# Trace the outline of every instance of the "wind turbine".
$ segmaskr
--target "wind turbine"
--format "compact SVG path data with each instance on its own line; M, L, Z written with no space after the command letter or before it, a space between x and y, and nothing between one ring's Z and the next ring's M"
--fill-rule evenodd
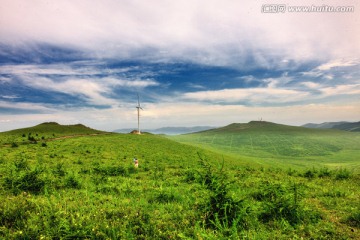
M138 124L138 134L141 134L140 129L140 109L142 110L144 109L140 106L139 95L138 93L137 95L138 101L138 105L136 106L137 110Z

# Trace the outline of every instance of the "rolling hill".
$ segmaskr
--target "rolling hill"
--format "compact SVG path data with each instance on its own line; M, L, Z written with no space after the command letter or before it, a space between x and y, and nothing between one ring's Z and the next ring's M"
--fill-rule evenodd
M281 166L290 166L287 164L295 164L295 166L306 166L309 164L320 164L325 163L329 166L341 166L341 164L359 167L358 160L360 153L360 134L332 129L313 129L301 127L290 126L268 122L260 121L254 121L247 123L234 123L227 126L215 129L189 134L171 137L171 139L181 142L209 149L227 155L239 157L250 157L259 163L277 164Z
M80 135L98 134L107 133L105 132L93 129L81 124L69 125L61 125L55 122L46 122L41 124L31 127L13 130L0 133L0 144L19 143L25 143L31 141L31 142L43 140L47 140L60 137Z
M168 137L150 134L108 134L79 125L65 127L55 123L46 123L33 127L0 133L1 139L26 140L22 135L45 139L47 144L20 144L16 147L0 143L0 239L239 239L243 238L256 239L360 239L359 222L360 211L358 207L360 175L347 159L352 155L358 157L358 134L335 130L315 130L288 126L265 122L251 122L246 124L234 124L221 128L175 137ZM304 147L312 151L311 145L316 145L322 155L306 157L295 157L288 153L304 156ZM168 138L180 138L188 144L182 144ZM323 163L320 168L313 168L313 161ZM134 167L133 157L139 158L139 167ZM295 148L288 152L281 149L290 147ZM300 164L304 168L296 169ZM343 140L345 145L338 145Z

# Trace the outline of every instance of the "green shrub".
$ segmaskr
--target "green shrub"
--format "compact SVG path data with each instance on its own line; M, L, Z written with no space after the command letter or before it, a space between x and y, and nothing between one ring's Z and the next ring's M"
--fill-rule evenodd
M343 180L351 178L351 172L349 170L341 168L342 169L337 170L335 175L335 179L338 180Z
M14 162L14 165L17 171L26 170L30 169L29 168L29 165L26 159L22 158L18 158L20 159L16 159Z
M309 179L315 178L317 174L317 171L314 169L310 170L310 169L306 171L303 175L303 177L305 177Z
M180 201L180 197L172 192L168 192L163 190L158 193L155 194L149 201L149 203L163 203L178 202Z
M0 226L1 226L12 229L21 229L25 227L26 221L31 215L35 208L35 204L30 201L29 201L24 197L22 195L18 195L20 196L10 199L6 199L6 198L1 201L0 202Z
M215 170L199 156L200 158L200 164L203 170L200 174L200 179L204 187L210 192L208 200L203 204L202 209L204 214L205 226L224 231L228 233L228 235L238 227L243 229L247 224L246 217L249 213L249 209L244 207L243 200L236 200L229 194L230 188L230 184L224 171L223 170L223 164L220 170Z
M36 169L31 171L29 170L23 171L19 173L12 173L10 174L4 178L4 185L6 189L11 190L14 194L18 194L22 191L31 192L31 193L38 194L42 192L45 186L45 180L41 179L40 175L43 171L39 169Z
M354 212L349 216L347 217L346 222L349 225L355 227L360 228L360 211L358 210Z
M183 181L188 183L192 183L198 181L199 181L199 175L198 171L197 171L193 169L188 169L186 170L181 174L185 177L184 178Z
M301 185L297 184L294 184L290 187L286 187L281 184L273 184L267 183L260 189L261 190L254 195L255 199L262 201L263 210L259 216L259 220L265 223L275 220L286 220L289 224L294 226L301 223L309 221L312 222L317 222L321 218L320 214L314 211L306 210L301 202L301 195L300 190Z
M93 168L93 169L95 173L100 174L106 176L128 176L128 172L126 168L122 166L107 166L99 167L101 166L97 166Z
M64 164L62 163L57 163L55 166L54 170L52 171L53 173L54 174L61 177L66 175L66 170L64 168Z
M136 213L131 215L128 224L127 228L130 229L133 236L130 237L133 239L148 239L150 235L151 236L154 236L155 231L155 228L153 224L151 224L151 216L146 212L144 212L140 210L139 209Z
M332 176L332 172L327 168L321 168L319 171L318 177L322 178L326 177L330 177Z
M65 182L64 186L68 188L80 189L81 187L80 181L73 175L70 175L65 178Z

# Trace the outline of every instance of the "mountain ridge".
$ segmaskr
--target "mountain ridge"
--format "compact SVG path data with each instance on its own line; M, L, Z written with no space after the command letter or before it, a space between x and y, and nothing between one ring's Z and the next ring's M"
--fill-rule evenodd
M326 122L317 124L315 123L308 123L301 126L303 127L315 129L337 129L345 131L357 132L360 131L360 121L356 122L338 121L340 122Z

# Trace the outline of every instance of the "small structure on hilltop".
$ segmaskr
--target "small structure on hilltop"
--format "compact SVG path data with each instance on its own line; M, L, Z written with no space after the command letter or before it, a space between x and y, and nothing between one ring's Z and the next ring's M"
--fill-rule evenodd
M140 134L138 130L134 130L129 133L131 134Z

